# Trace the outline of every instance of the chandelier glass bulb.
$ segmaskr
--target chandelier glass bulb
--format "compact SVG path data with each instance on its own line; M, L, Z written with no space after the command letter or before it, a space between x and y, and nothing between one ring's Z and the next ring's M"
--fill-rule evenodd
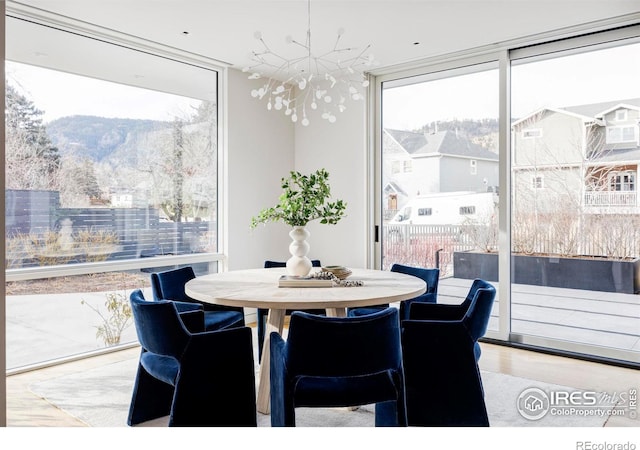
M304 44L297 41L291 36L286 36L285 41L290 45L300 50L298 55L293 55L288 58L271 50L264 40L261 32L257 31L253 35L262 44L262 49L251 52L251 59L254 64L243 69L251 80L262 79L266 81L260 88L251 90L251 96L260 100L265 99L269 110L283 111L295 124L301 115L300 123L304 126L310 125L307 111L321 109L321 117L331 123L336 121L336 112L346 111L345 98L357 101L363 99L362 91L369 86L369 81L365 72L366 68L374 65L374 57L369 54L365 55L370 46L368 44L362 51L349 47L342 47L340 42L345 29L339 29L333 48L316 54L311 47L310 0L308 0L308 24L306 40Z

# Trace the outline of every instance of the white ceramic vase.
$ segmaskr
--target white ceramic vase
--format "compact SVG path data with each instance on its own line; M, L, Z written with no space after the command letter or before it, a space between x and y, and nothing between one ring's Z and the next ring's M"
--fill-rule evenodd
M292 241L289 246L289 250L292 256L286 263L287 271L289 275L300 276L307 276L310 272L312 268L311 260L306 255L308 254L310 247L306 240L311 235L304 226L296 226L290 231L289 236L291 237Z

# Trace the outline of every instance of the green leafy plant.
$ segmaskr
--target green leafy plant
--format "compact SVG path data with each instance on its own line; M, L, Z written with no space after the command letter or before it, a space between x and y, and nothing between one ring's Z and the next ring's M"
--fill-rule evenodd
M126 328L132 324L132 310L124 294L118 293L107 293L105 304L109 315L104 315L99 308L95 307L83 300L80 303L87 306L98 314L102 320L103 324L96 327L96 338L101 338L106 346L116 345L120 343L121 335Z
M319 219L322 224L335 224L345 215L346 203L341 200L329 201L331 194L328 182L329 174L325 169L320 169L309 175L303 175L299 172L291 171L289 178L282 178L283 193L279 196L279 203L273 207L264 209L251 220L251 229L262 223L281 221L290 226L305 226L308 222Z

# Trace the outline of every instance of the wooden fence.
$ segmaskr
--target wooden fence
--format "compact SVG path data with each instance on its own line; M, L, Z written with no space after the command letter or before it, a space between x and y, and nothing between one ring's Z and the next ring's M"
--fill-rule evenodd
M108 235L117 237L105 259L126 259L148 257L158 255L185 254L216 250L215 228L208 222L165 222L160 220L159 211L154 208L59 208L58 192L44 191L24 191L6 190L6 240L7 244L6 259L7 268L25 266L42 265L44 261L55 261L55 258L34 258L34 252L53 252L61 250L47 241L47 235L53 233L60 234L64 227L70 227L69 232L73 238L78 239L79 233L84 232L97 237L93 243L96 248L105 246L105 242L100 242L100 236ZM67 262L83 262L82 251L76 250L77 256L71 255ZM27 250L27 246L40 248ZM92 250L83 249L85 253Z
M427 225L395 224L393 225L384 225L382 229L383 263L383 269L389 269L391 265L395 263L425 267L439 267L441 271L441 276L445 276L452 271L453 252L470 250L475 247L470 241L469 235L464 233L462 226L452 225Z
M574 223L566 227L550 227L545 225L526 223L513 227L512 249L514 253L535 254L547 254L565 256L589 256L628 259L640 257L640 227L634 217L616 216L586 218L578 225ZM430 225L396 224L387 225L382 226L382 240L383 268L388 269L393 263L397 263L427 267L439 267L443 276L453 273L453 253L479 249L487 242L478 243L478 237L487 235L486 226L482 233L468 225L457 226L453 225L434 226Z

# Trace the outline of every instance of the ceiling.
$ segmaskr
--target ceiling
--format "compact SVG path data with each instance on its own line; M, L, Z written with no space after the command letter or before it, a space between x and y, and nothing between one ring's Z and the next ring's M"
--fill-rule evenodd
M484 46L613 17L640 12L640 0L581 1L577 0L428 0L424 1L380 0L311 0L312 47L321 50L332 48L339 28L346 29L341 43L363 49L368 43L377 63L372 72L380 71L393 66L434 56ZM250 64L250 52L262 48L253 35L258 30L273 50L284 54L288 52L285 37L289 35L304 42L307 25L307 2L303 0L274 1L263 0L26 0L20 3L7 1L7 8L26 6L41 9L223 62L238 70Z

